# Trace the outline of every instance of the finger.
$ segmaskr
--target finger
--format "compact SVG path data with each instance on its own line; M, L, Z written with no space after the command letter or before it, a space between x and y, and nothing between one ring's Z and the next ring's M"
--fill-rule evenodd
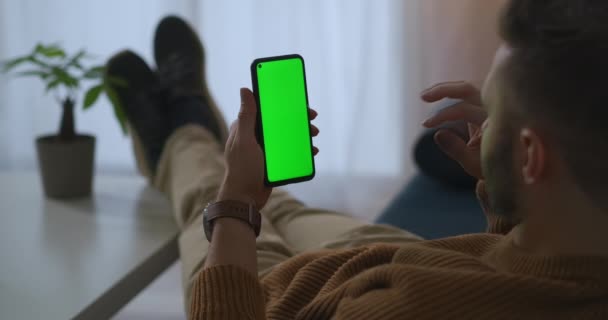
M461 165L467 173L475 177L480 178L482 175L480 165L480 156L478 151L467 148L466 142L457 135L447 130L440 130L435 135L435 140L441 150Z
M425 91L421 95L422 99L427 102L435 102L447 98L463 99L475 104L481 105L481 99L479 91L475 86L467 82L462 81L460 82L451 82L441 83Z
M472 136L467 144L467 146L470 148L477 148L481 147L482 135L480 134L476 134Z
M467 122L467 126L469 137L471 137L477 133L480 127L474 124L469 122L468 124Z
M309 119L312 120L316 119L318 115L317 111L311 108L308 109Z
M311 134L314 138L315 137L319 134L320 130L314 125L310 125L310 128Z
M253 134L255 131L256 118L257 110L255 99L253 94L250 89L245 88L241 88L240 92L241 98L241 105L238 117L238 131L244 130L243 131L249 134Z
M319 149L318 148L313 146L313 155L315 156L319 153Z
M467 144L468 147L477 147L481 145L481 140L482 136L480 127L477 126L473 124L469 123L468 125L469 133L469 141Z
M421 92L421 96L423 96L427 93L439 87L448 85L461 84L465 82L466 81L444 81L446 82L441 82L437 83L426 89L425 89Z
M423 126L430 128L436 127L446 122L463 120L476 125L481 126L487 117L487 114L483 108L466 102L462 102L453 106L443 109L423 122Z

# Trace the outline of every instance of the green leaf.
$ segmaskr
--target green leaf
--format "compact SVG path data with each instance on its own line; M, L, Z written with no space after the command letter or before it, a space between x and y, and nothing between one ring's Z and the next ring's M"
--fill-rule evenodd
M15 58L4 63L3 62L2 68L3 72L8 72L18 66L28 61L32 57L30 56L23 56L25 57L21 57Z
M32 55L33 55L40 52L45 49L45 46L43 44L39 43L35 46L35 47L32 53Z
M86 54L86 51L83 49L82 49L76 53L70 60L71 61L78 61L83 58Z
M106 83L113 86L125 88L128 88L128 82L124 79L119 77L107 76L106 74L105 79Z
M62 83L62 81L58 79L53 79L55 80L50 81L47 85L45 89L45 92L50 92L48 91L52 90Z
M113 88L105 84L105 92L108 98L113 106L114 113L121 128L123 132L123 134L128 135L127 125L127 121L125 113L117 94Z
M66 54L64 50L60 47L59 46L54 44L46 46L41 44L38 44L35 49L35 52L41 54L46 57L49 58L54 58L58 57L61 58L65 58Z
M89 79L97 79L103 77L103 75L105 71L105 66L95 66L97 67L93 67L86 71L83 75L84 78Z
M83 109L86 110L90 108L97 100L104 89L104 85L102 83L91 88L86 92L83 105Z
M54 77L61 82L67 86L73 88L77 88L79 85L79 80L74 77L64 70L57 66L53 67L51 71Z
M84 68L83 67L80 63L80 61L86 54L85 50L80 50L80 51L70 58L68 62L65 64L64 68L75 67L78 69L82 70Z
M29 56L31 57L28 57L28 61L43 68L49 69L52 67L47 63L42 61L33 56Z
M46 80L51 74L45 71L37 70L29 70L31 71L27 71L16 73L17 76L21 76L25 77L30 76L37 76L41 78L42 80Z

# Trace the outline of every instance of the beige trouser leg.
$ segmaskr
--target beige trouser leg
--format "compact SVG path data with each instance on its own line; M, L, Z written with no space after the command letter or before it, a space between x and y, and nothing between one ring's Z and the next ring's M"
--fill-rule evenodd
M191 283L203 265L208 249L208 244L203 231L201 213L205 205L215 199L224 175L225 166L222 148L204 128L197 126L186 126L176 131L167 142L158 169L154 185L170 197L178 225L182 231L179 240L186 304L189 300ZM380 242L408 242L420 239L416 236L406 231L386 226L371 225L343 214L307 207L282 190L275 189L262 212L263 216L261 233L257 240L258 269L260 276L267 274L276 265L302 251L324 248L342 248Z

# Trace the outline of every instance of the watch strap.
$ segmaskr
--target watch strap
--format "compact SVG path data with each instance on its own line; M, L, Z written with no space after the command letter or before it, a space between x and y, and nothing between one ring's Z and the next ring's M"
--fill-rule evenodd
M256 237L259 235L261 227L261 214L256 209L254 205L232 200L225 200L222 201L211 203L206 207L203 213L203 223L206 236L209 242L211 242L214 221L220 218L231 218L240 220L249 224L253 229Z

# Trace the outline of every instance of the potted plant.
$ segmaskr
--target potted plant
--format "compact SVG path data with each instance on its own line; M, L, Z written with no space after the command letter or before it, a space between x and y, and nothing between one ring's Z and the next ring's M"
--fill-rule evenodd
M83 61L91 58L85 50L81 50L69 56L64 49L55 44L47 45L39 44L27 55L15 58L3 63L3 72L11 72L17 76L36 77L45 83L46 93L52 93L62 108L62 113L58 133L39 137L35 140L44 191L48 197L61 198L90 196L92 188L95 147L95 136L79 134L75 131L75 122L74 111L80 90L87 83L91 84L83 97L82 107L86 110L95 104L103 93L108 97L113 106L114 112L123 131L126 132L126 126L125 117L116 94L111 85L118 86L126 86L123 80L107 77L104 66L85 67Z

